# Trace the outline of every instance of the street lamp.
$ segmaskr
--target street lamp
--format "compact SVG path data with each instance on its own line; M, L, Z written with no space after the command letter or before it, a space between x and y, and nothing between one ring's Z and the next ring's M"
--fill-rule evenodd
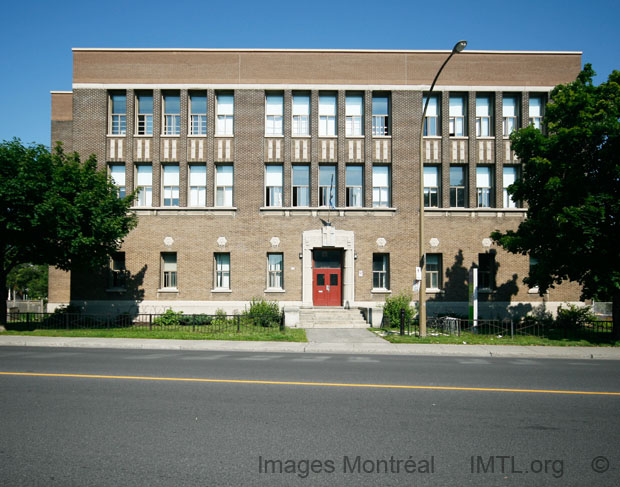
M459 53L464 50L467 45L467 41L463 40L456 43L448 57L441 66L436 74L426 98L422 115L420 126L420 156L419 160L420 172L420 200L419 223L419 250L421 274L421 278L419 292L419 328L420 336L426 336L427 333L426 322L426 255L424 249L424 165L424 149L423 145L424 125L425 117L431 94L438 79L442 71L453 55Z

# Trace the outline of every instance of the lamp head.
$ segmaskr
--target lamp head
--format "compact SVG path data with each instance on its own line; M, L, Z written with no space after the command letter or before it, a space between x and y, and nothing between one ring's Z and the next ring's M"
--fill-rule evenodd
M459 53L464 50L467 45L467 41L465 40L459 40L455 45L452 51L452 53Z

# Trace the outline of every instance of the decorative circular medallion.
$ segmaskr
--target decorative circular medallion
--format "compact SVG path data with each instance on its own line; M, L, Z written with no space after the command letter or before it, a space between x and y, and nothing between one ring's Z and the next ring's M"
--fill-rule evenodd
M439 239L435 238L431 238L429 244L430 242L431 247L435 248L439 246Z
M172 237L168 236L166 237L165 237L163 241L164 245L168 246L169 247L173 245L174 241L174 240Z
M378 247L383 248L386 246L386 239L382 237L379 237L376 242Z
M217 239L217 242L218 246L223 247L227 244L227 240L226 238L222 236Z
M270 239L270 243L272 247L278 247L280 243L280 239L277 237L273 237Z
M487 248L491 247L492 243L492 240L489 238L484 238L482 241L482 246L486 248Z

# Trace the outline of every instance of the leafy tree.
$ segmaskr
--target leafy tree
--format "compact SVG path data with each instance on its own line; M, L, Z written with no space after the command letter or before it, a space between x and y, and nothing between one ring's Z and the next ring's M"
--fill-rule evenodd
M17 139L0 143L0 259L2 263L0 270L0 290L6 298L7 292L7 276L12 269L21 264L52 265L64 270L81 269L96 269L106 265L110 255L120 247L122 240L136 224L136 217L129 211L133 195L118 199L117 191L104 170L97 170L94 155L82 163L77 153L65 154L60 143L52 154L42 145L25 146ZM6 302L4 296L0 301L0 325L6 322Z
M538 260L524 281L531 286L538 286L541 294L565 280L578 282L582 287L582 297L613 301L614 337L620 336L620 71L614 71L604 83L594 87L592 79L595 74L591 65L587 64L574 82L557 86L552 92L545 116L546 134L532 127L522 129L511 136L512 146L523 164L523 177L508 189L515 199L528 202L528 218L522 222L516 231L494 232L492 238L509 252L529 255Z
M25 264L21 264L13 268L9 273L7 277L7 284L14 292L32 299L42 299L47 297L48 287L48 266L44 265L33 265L29 263Z

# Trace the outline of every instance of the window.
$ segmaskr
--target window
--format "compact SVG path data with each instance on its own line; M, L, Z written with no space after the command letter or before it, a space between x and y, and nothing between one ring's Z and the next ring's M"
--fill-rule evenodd
M284 108L283 95L277 94L268 94L266 97L266 105L265 136L283 136L283 112Z
M110 165L110 174L113 184L117 186L118 194L119 198L124 198L126 195L126 188L125 165Z
M476 135L479 137L487 137L493 135L493 130L492 107L491 97L487 95L478 95L476 98Z
M389 290L389 254L381 253L374 253L373 256L373 289Z
M113 135L126 135L126 94L110 94L110 108L109 133Z
M363 207L363 166L347 166L345 174L346 192L346 207Z
M126 283L126 277L127 275L125 261L125 252L116 252L111 256L110 269L110 288L124 288Z
M295 207L306 207L310 205L309 194L309 183L310 179L309 166L292 166L293 192L293 198L292 205Z
M540 95L530 96L529 103L529 124L540 130L543 129L542 122L544 115L544 96Z
M463 166L452 166L450 169L450 207L457 208L464 208L466 199L466 183L467 185L466 168Z
M265 169L265 204L269 207L282 207L283 176L283 167L280 165L268 165Z
M478 279L478 288L486 290L490 290L494 288L495 260L495 255L491 253L485 253L479 254Z
M372 181L373 179L373 207L390 207L390 187L389 180L390 182L389 167L387 166L375 166L373 168Z
M511 185L516 182L518 175L518 168L511 166L503 166L503 208L517 208L518 206L516 201L514 201L512 195L509 194L507 188Z
M283 283L283 254L279 253L268 253L268 280L267 285L268 289L278 289L280 290L284 288Z
M337 103L335 95L327 95L323 94L319 96L319 136L330 136L332 137L336 136L336 123Z
M520 125L519 116L519 98L516 96L505 96L503 99L503 135L507 137L514 131L518 129Z
M441 287L441 254L426 254L426 289L439 290Z
M492 187L493 189L492 180L492 171L490 167L477 167L476 170L477 202L477 206L483 208L487 208L492 206L493 202Z
M163 174L163 206L179 206L179 165L166 165L162 166Z
M440 182L439 175L439 168L436 166L432 166L428 167L424 167L424 207L438 207L439 199L439 186Z
M223 165L221 166L216 166L216 176L215 180L216 190L216 197L215 206L220 207L233 207L233 165Z
M424 136L437 136L441 135L440 124L441 124L440 113L440 107L439 98L436 94L430 97L424 96L423 99L423 107L428 99L428 105L424 121Z
M189 168L189 206L194 207L201 207L206 206L206 166L190 165Z
M234 110L234 96L231 94L218 94L216 97L216 131L215 135L222 136L233 136Z
M164 111L163 120L163 135L180 135L180 96L177 94L163 94L163 113Z
M336 175L336 166L319 166L319 206L326 206L335 207L337 204L336 190L337 186Z
M138 94L136 98L137 102L137 125L136 123L137 131L137 135L152 135L153 131L153 99L152 95Z
M310 125L309 121L310 113L310 95L294 94L292 102L292 136L310 136Z
M190 93L190 135L206 135L207 103L207 97L205 94L195 93Z
M389 107L389 95L373 95L372 102L372 136L387 136L391 134L390 130Z
M362 95L346 95L346 102L345 111L346 123L345 132L347 137L363 136L363 99Z
M144 207L148 207L152 206L152 167L149 165L139 165L137 168L137 188L138 192L137 197L137 206Z
M452 136L462 137L467 135L466 98L462 95L454 95L450 96L449 105L449 135Z
M214 253L215 263L215 289L226 290L230 289L230 253Z
M177 288L177 254L171 252L161 253L162 269L162 282L161 286L163 289L172 288Z

